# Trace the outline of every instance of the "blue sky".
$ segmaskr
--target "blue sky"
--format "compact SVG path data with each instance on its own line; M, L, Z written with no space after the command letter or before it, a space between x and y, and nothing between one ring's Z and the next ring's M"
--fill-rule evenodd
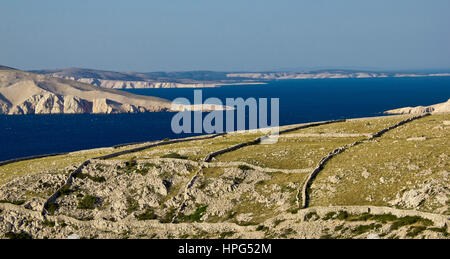
M1 0L0 5L0 64L26 69L78 67L123 71L143 71L217 70L222 71L294 70L313 68L355 68L385 70L410 70L439 69L450 70L450 0L444 0L290 0L137 0L120 1L116 0Z

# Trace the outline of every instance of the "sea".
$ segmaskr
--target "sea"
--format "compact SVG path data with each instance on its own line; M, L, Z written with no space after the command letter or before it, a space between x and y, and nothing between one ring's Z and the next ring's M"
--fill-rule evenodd
M125 90L137 94L155 96L171 100L183 97L193 102L195 90L202 90L203 99L214 97L225 102L226 98L279 98L279 125L285 125L336 119L382 116L384 111L407 106L430 105L447 101L450 97L450 77L421 77L419 78L388 78L285 80L269 82L263 85L231 85L214 88L139 89ZM171 128L171 122L175 112L159 112L157 113L100 115L46 115L0 116L0 161L16 158L112 146L120 144L158 140L167 138L171 139L197 135L202 133L174 133Z

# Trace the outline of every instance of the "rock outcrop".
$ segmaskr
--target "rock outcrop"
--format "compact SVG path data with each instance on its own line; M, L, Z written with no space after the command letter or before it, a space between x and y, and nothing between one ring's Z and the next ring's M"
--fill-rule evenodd
M450 99L446 102L429 106L425 106L409 107L401 108L387 111L384 113L391 114L413 114L434 113L449 113L450 111Z
M166 82L139 81L108 80L91 78L78 78L68 77L64 79L74 80L80 82L86 83L104 88L115 89L134 89L157 88L195 88L216 87L220 84L216 83L188 83Z
M8 68L0 69L0 114L18 115L35 114L70 114L93 113L102 113L106 114L117 113L127 113L152 112L169 110L171 107L171 102L163 99L147 96L142 96L110 89L105 89L88 84L64 79L30 73Z

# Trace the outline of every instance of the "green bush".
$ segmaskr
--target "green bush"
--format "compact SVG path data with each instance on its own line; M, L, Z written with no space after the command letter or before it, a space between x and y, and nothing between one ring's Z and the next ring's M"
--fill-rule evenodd
M31 235L29 233L25 232L17 233L11 232L7 232L5 235L6 238L10 239L21 240L32 239Z
M50 215L52 215L59 209L59 205L57 203L53 202L49 202L49 204L48 202L45 208Z
M126 199L127 205L127 213L129 214L138 210L139 210L139 204L136 200L129 196L128 195Z
M219 238L221 239L225 239L225 238L233 236L235 233L236 232L230 231L226 232L223 232L221 233Z
M60 197L67 195L68 195L74 191L72 190L70 190L70 186L69 184L65 184L65 185L61 187L58 191L59 196L62 196Z
M6 200L0 200L0 203L9 203L14 205L18 205L19 206L24 204L25 202L25 200L10 201Z
M367 225L361 225L357 227L353 230L352 231L353 234L358 235L365 233L371 230L380 228L383 225L379 224L371 223L373 224Z
M172 221L176 214L176 210L175 208L171 208L169 209L168 210L168 211L164 216L159 219L160 223L172 223Z
M200 206L193 214L189 215L185 215L181 214L180 216L180 220L181 220L184 222L201 222L201 218L206 212L208 206L207 205L205 206Z
M181 159L188 159L188 157L180 155L181 154L175 153L171 153L161 156L161 158L166 158Z
M324 220L328 220L333 218L336 214L335 212L331 212L327 213L323 219Z
M345 211L339 211L336 218L339 220L346 220L349 216L349 214Z
M305 220L308 221L312 219L314 219L315 220L320 218L318 214L315 212L311 212L305 215Z
M101 176L93 176L86 174L81 173L75 176L77 177L74 178L85 179L87 178L95 182L102 183L102 182L106 182L106 181L105 177Z
M235 177L233 181L234 184L237 185L242 184L240 183L244 182L244 178L236 177Z
M125 164L127 168L131 168L137 166L137 162L134 157L132 158L128 161L125 163Z
M237 167L241 170L246 171L254 169L246 165L240 165Z
M431 220L425 219L419 216L407 216L400 218L391 225L391 230L396 230L404 226L406 226L418 223L422 224L424 226L429 226L433 224L433 223Z
M427 229L426 227L422 226L414 226L412 227L408 230L408 231L406 235L408 237L415 237Z
M256 231L265 231L269 230L269 228L265 226L261 225L259 225L256 229Z
M45 226L48 227L54 227L55 226L55 222L47 220L45 220L41 223Z
M157 219L157 215L154 213L153 209L148 208L145 212L136 216L136 217L139 221L152 220Z
M78 205L78 209L88 209L90 210L95 209L95 208L98 198L94 196L90 195L86 195L80 200L79 201Z

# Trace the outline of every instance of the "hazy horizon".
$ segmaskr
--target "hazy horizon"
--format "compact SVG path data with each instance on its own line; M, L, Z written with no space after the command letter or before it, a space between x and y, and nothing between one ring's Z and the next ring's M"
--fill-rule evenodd
M373 71L450 71L450 36L448 32L450 21L450 0L402 0L394 1L382 0L374 2L357 0L335 1L328 0L306 1L283 0L277 1L263 0L259 1L245 0L216 1L200 0L146 1L142 0L122 1L111 1L101 0L88 2L48 0L39 1L24 0L1 2L0 7L0 64L25 70L55 69L76 67L112 71L156 72L161 71L249 71L297 71L321 69L349 69Z

